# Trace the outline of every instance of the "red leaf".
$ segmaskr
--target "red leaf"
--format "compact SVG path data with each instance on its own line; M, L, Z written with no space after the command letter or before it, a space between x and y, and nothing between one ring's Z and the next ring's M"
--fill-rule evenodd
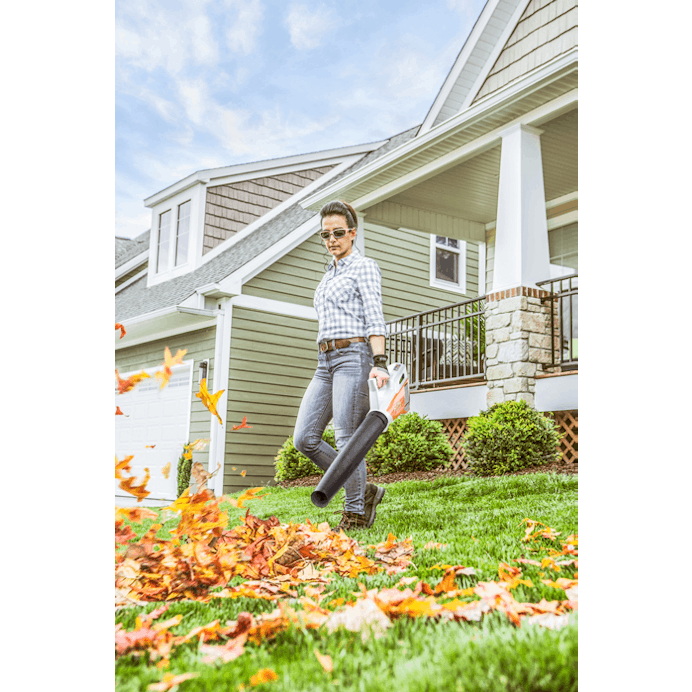
M240 424L232 426L232 430L237 430L243 428L251 428L254 426L247 425L247 416L245 416Z
M120 337L121 339L125 336L126 332L126 331L123 325L119 323L115 323L115 330L121 329L121 333Z

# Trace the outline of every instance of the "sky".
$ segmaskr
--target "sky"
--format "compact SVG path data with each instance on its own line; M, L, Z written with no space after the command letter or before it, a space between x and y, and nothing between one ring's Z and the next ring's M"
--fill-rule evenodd
M294 155L383 140L422 122L484 5L486 0L324 0L115 0L115 235L131 238L149 230L151 213L142 200L198 170Z

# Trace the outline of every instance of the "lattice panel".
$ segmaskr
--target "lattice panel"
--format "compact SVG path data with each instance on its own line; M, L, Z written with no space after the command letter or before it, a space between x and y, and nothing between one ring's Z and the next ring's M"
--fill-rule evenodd
M554 419L564 436L559 447L562 453L560 461L568 463L578 463L578 410L560 411L553 412ZM440 421L443 425L443 429L455 451L451 466L455 470L468 470L469 466L461 445L462 438L467 428L467 418L457 418L453 419L441 419Z
M554 418L559 427L561 432L565 434L560 446L562 452L562 456L561 460L568 463L578 463L578 410L570 411L558 411L554 412Z
M461 439L467 428L467 418L456 418L454 419L443 419L439 421L443 424L443 429L449 439L450 445L455 449L455 454L452 458L451 468L455 470L467 470L468 466L463 449L461 447Z

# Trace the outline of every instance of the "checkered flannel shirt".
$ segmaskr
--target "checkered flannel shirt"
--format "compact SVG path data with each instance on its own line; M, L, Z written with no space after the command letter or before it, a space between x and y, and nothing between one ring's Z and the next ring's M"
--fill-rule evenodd
M377 263L372 259L363 257L355 247L351 253L336 264L332 260L314 295L314 306L318 315L319 325L317 341L347 338L362 336L367 338L372 335L386 335L386 328L382 308L381 285L381 272Z

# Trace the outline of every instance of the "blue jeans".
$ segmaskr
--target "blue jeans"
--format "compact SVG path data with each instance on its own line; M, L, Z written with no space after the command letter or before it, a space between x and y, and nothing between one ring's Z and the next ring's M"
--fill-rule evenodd
M342 450L369 411L369 394L367 382L370 371L373 366L373 355L369 342L355 342L344 348L318 354L318 367L303 397L297 418L294 435L295 448L326 472L338 454L321 436L332 417L337 451ZM364 497L367 475L364 457L345 484L345 511L364 514Z

